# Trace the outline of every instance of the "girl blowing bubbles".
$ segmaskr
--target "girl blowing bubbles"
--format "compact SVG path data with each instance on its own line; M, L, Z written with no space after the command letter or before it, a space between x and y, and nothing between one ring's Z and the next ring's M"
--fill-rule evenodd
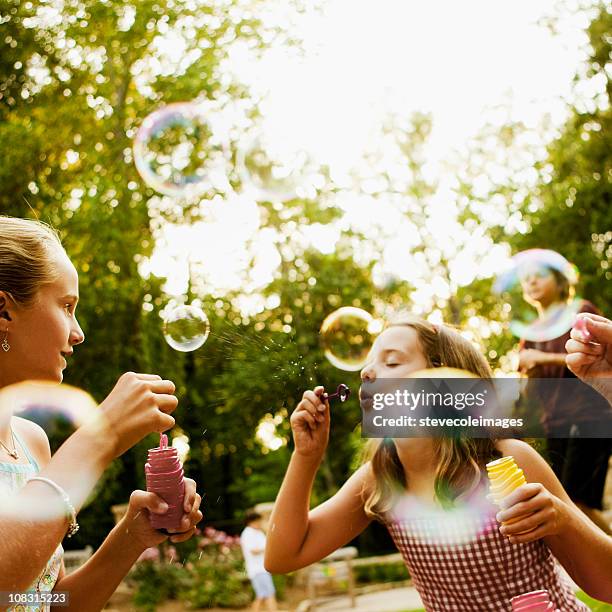
M0 536L3 544L0 559L0 592L68 591L71 610L82 612L100 610L142 552L169 538L150 527L149 512L165 513L168 509L164 501L153 493L134 491L130 498L127 513L88 562L68 577L64 571L61 542L81 505L108 464L148 434L167 430L175 424L171 414L177 406L173 383L156 375L128 373L122 376L111 393L99 407L101 430L84 425L75 432L52 458L46 433L31 421L0 411L0 488L8 489L24 510L24 516L0 515ZM77 321L76 310L79 297L77 272L51 228L37 222L0 216L0 389L27 380L62 382L67 357L85 338ZM202 517L199 507L201 501L193 480L186 479L184 514L180 532L170 537L175 542L189 539ZM51 518L34 521L26 515L33 508L57 508ZM49 610L49 605L32 606L33 610Z
M316 562L358 536L373 519L385 524L399 549L428 612L456 611L511 610L510 598L537 589L548 589L556 608L565 612L589 609L577 600L559 573L556 558L583 589L596 598L612 601L612 541L583 515L571 501L548 465L529 445L517 440L501 440L453 438L407 438L370 441L370 457L331 499L309 512L309 499L314 479L328 443L330 423L329 403L322 401L323 386L306 392L291 417L295 448L272 514L265 555L265 568L274 573L289 572ZM421 369L444 366L466 370L484 378L492 376L488 364L472 345L448 327L436 327L422 320L405 319L387 327L375 342L362 373L361 397L376 378L404 378ZM486 463L503 455L513 455L529 482L506 497L500 512L486 500ZM512 524L499 525L514 518Z

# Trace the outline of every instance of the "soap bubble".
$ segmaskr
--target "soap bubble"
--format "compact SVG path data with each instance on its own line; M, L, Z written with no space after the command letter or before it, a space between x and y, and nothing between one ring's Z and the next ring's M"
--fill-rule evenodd
M257 137L239 148L237 163L242 182L247 190L252 190L254 198L260 201L283 202L296 198L300 193L300 188L304 186L306 170L309 164L309 156L303 151L297 151L279 144L274 144L261 137Z
M143 122L134 140L133 146L136 168L145 182L151 187L162 194L175 197L194 197L216 186L227 173L227 157L226 148L215 133L211 122L206 116L202 106L195 103L173 103L151 113Z
M354 307L342 307L327 316L323 322L320 330L321 340L325 356L336 368L347 371L358 371L365 365L368 354L375 338L382 329L381 323L364 310Z
M571 330L581 309L583 301L578 298L574 298L569 302L556 305L547 310L542 318L534 318L530 321L514 319L510 322L510 329L514 336L521 338L528 341L539 342L544 342L549 341L564 335Z
M547 268L555 270L559 272L567 279L569 284L573 286L577 284L579 275L578 269L559 253L549 249L528 249L513 256L510 261L508 268L498 275L493 288L497 292L507 291L518 285L522 277L531 269Z
M24 445L32 452L33 446L24 433L26 430L19 418L37 423L44 430L54 453L78 428L86 426L94 436L109 436L108 426L102 412L90 395L80 389L63 384L28 381L0 389L0 423L10 420L15 439L15 448L19 458L9 460L15 467L14 477L18 488L14 489L0 478L0 516L37 520L46 520L65 514L65 507L60 497L58 504L50 503L47 489L39 489L26 505L17 498L19 490L33 474ZM99 474L93 470L89 471L81 466L78 481L69 488L69 496L74 506L83 507L92 501L101 488L101 481L96 485ZM39 470L45 466L39 465ZM40 501L35 498L40 495ZM38 456L33 458L38 461Z
M510 308L511 315L510 330L515 336L529 341L544 342L563 336L572 328L576 316L582 307L582 300L574 297L575 287L579 276L578 269L557 252L546 249L529 249L514 256L510 263L510 267L499 275L494 285L494 290L499 293L504 292L506 301ZM560 282L567 286L566 295L561 296L562 300L547 307L539 318L536 308L543 285L548 280L558 286Z
M169 309L164 315L164 320L163 331L166 342L174 349L181 352L188 352L193 351L201 347L206 341L209 335L210 329L209 321L207 316L201 308L193 305L181 305Z

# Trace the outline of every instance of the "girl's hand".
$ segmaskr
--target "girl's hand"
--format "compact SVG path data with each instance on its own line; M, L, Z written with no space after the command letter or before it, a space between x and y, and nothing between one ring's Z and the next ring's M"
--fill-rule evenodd
M169 538L173 542L181 542L190 538L195 532L196 525L202 520L203 516L199 509L201 498L196 491L196 483L191 479L185 478L184 515L178 532L174 535L168 536L153 528L150 523L150 513L163 514L167 511L168 507L164 500L155 493L137 490L131 494L126 514L122 519L120 523L124 529L126 534L134 540L143 549L156 546Z
M539 365L546 363L547 355L545 352L534 349L522 349L519 353L519 370L526 373L529 372Z
M170 536L170 540L175 543L186 541L194 535L198 523L203 519L203 515L200 509L202 499L196 490L196 481L185 477L185 494L183 507L184 511L180 526L175 535Z
M113 390L100 406L102 417L103 434L111 439L113 458L120 455L150 433L164 431L174 426L174 418L170 416L179 403L174 395L175 387L171 381L162 379L156 375L128 372L120 377Z
M571 331L570 337L565 346L568 354L566 358L567 367L579 378L591 385L609 401L612 401L612 384L610 380L612 376L612 321L598 315L588 313L578 314L578 318L583 320L588 336L580 328L574 327Z
M290 420L295 446L296 453L311 458L321 459L329 441L330 418L329 405L328 401L323 402L321 398L325 387L319 386L312 391L304 392L303 397L292 414Z
M500 503L501 508L496 517L499 522L505 522L515 519L519 519L511 524L500 525L500 532L513 543L525 543L534 541L550 535L555 535L561 532L571 519L567 504L551 493L541 483L529 483L519 487L504 499Z

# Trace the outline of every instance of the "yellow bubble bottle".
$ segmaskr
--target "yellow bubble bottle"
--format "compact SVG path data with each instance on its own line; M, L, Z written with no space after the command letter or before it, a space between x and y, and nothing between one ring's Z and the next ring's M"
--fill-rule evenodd
M491 462L486 465L490 486L490 492L489 497L495 504L499 506L503 498L522 485L527 483L522 469L518 467L512 456L506 456ZM515 518L501 524L511 524L519 519Z

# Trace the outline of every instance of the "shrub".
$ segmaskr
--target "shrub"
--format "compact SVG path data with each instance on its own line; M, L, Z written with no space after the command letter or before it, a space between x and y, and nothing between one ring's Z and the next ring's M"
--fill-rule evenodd
M391 582L407 580L409 576L406 566L402 561L396 563L374 564L370 565L356 566L354 568L355 579L358 584L363 584L381 582Z
M136 584L136 590L133 601L137 607L147 612L154 612L159 604L167 599L175 599L185 585L186 574L183 568L178 562L175 547L161 546L161 552L158 548L147 549L130 574L129 579Z
M223 532L207 527L204 537L200 538L198 545L199 550L191 554L185 566L189 574L189 585L181 598L187 602L193 607L240 607L248 605L252 598L248 579L244 571L244 562L238 537L229 536Z
M244 571L244 563L238 537L229 536L223 532L207 527L202 535L176 547L165 544L157 548L148 549L141 557L129 577L131 583L135 584L134 604L142 610L151 611L160 603L166 599L180 599L191 607L240 607L247 606L253 597L247 576Z

